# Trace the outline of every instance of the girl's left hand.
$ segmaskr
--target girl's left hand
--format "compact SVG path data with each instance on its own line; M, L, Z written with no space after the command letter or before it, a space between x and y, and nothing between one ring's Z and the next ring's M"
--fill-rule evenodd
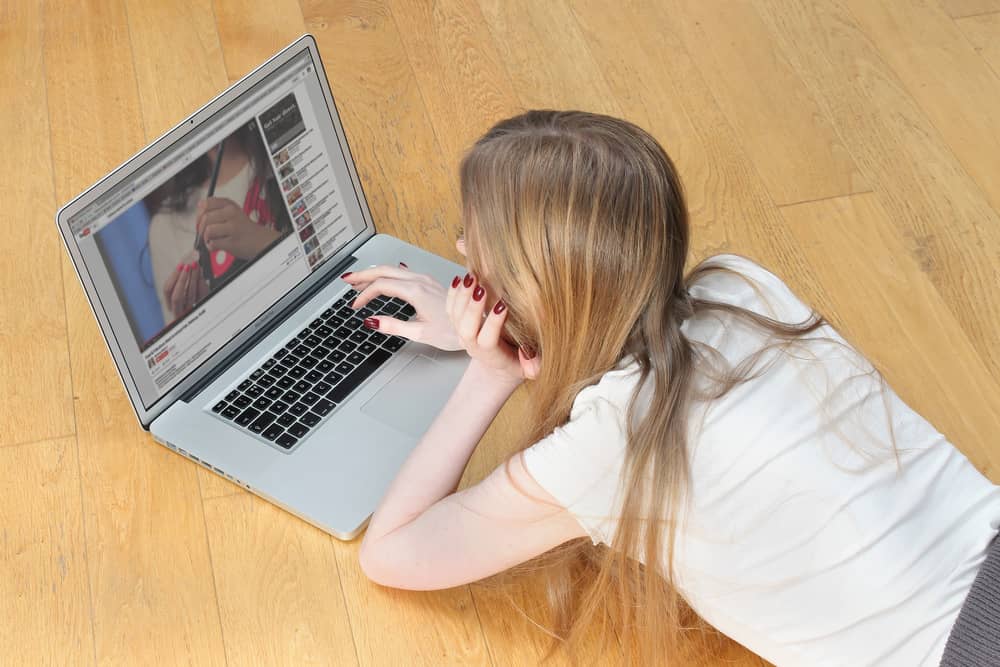
M507 315L506 304L501 300L496 302L483 319L488 305L485 298L487 290L469 273L463 279L456 277L447 295L446 310L461 343L471 357L499 380L515 384L536 377L540 366L537 357L528 358L520 348L516 349L500 338Z

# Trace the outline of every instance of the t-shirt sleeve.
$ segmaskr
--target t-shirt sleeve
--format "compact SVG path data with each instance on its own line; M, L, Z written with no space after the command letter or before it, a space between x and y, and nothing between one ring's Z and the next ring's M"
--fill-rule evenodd
M742 256L729 253L709 257L708 263L721 265L738 272L755 283L760 292L739 277L721 273L709 275L704 282L700 281L692 287L692 296L699 296L699 290L705 289L711 292L709 297L737 304L786 323L797 324L809 318L813 309L801 300L778 276L754 261Z
M594 396L596 386L586 388L578 396L568 422L523 452L524 465L535 481L572 514L586 531L594 544L603 543L609 544L613 535L619 513L618 486L622 471L625 450L624 415L613 403L599 396Z

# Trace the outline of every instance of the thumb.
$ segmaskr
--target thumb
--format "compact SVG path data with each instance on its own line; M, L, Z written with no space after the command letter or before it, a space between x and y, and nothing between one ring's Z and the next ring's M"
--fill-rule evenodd
M364 319L364 326L369 329L375 330L388 335L395 335L410 339L414 339L416 323L397 319L389 316L372 316Z

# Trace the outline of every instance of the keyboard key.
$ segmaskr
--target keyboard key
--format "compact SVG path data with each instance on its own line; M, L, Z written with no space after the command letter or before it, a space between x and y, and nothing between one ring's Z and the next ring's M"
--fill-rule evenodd
M289 413L293 414L297 416L303 414L308 410L308 406L303 403L299 402L292 405L289 409Z
M337 315L342 318L347 319L353 315L355 311L350 307L345 305L345 306L341 308L337 311Z
M366 331L362 331L358 330L360 331L356 331L349 336L350 340L359 343L365 342L368 336Z
M346 357L345 352L340 350L335 350L329 355L328 359L332 362L335 363L343 361Z
M232 405L230 405L221 412L222 416L228 419L233 419L240 414L240 409Z
M335 372L330 372L325 376L324 381L331 384L335 384L340 381L343 377L343 375L339 373Z
M236 423L242 426L247 426L260 415L260 412L252 407L247 407L235 420Z
M263 387L270 387L275 382L275 378L270 375L263 375L257 379L257 384Z
M350 352L354 351L357 347L357 343L350 340L345 340L338 345L338 349L344 352Z
M336 370L337 372L345 374L345 375L352 372L355 366L345 361L336 366Z
M305 356L300 362L300 366L307 368L312 368L317 364L319 360L312 356Z
M309 430L309 427L301 423L296 423L288 427L288 432L299 438L303 437Z
M308 348L313 348L320 344L321 340L322 339L313 334L312 335L307 336L304 341L304 345L310 346Z
M270 399L262 396L253 402L254 407L260 410L266 410L270 406L273 401Z
M294 379L289 377L282 377L277 381L277 386L283 389L287 389L294 385Z
M239 390L244 390L250 386L251 386L252 382L251 380L247 379L240 383L238 387Z
M276 443L284 448L289 449L297 443L298 439L294 437L288 433L284 433L277 438Z
M312 408L312 411L321 416L325 416L335 407L333 403L327 400L323 399L315 404Z
M283 388L276 386L272 386L265 392L264 396L272 400L279 398L284 392Z
M283 366L287 368L293 367L298 364L298 357L289 354L281 359L279 363Z
M360 365L340 382L334 388L326 397L330 400L339 404L368 377L392 356L387 350L378 349Z
M314 334L321 338L325 338L333 333L333 329L328 326L324 325L317 328Z
M387 337L385 334L378 332L374 332L369 335L369 341L377 345L381 344Z
M324 359L319 362L315 368L315 370L321 373L326 373L333 369L334 363L328 359Z
M311 412L308 412L300 417L300 423L304 423L306 426L313 427L321 421L321 417Z
M334 334L337 338L342 340L347 338L351 335L352 331L348 326L344 325L335 330Z
M377 308L381 306L388 302L387 296L381 295L371 300L370 304L374 304Z
M318 327L323 325L323 321L318 318L310 322L310 327L314 328L318 328Z
M255 384L246 388L245 393L247 395L255 398L263 394L265 390L261 387Z
M288 409L289 405L283 401L277 400L270 406L270 410L276 414L284 413Z
M283 348L282 348L275 353L274 358L279 360L281 359L289 353Z
M305 375L307 371L304 367L298 365L293 368L289 369L288 375L293 378L297 379L301 378Z
M280 364L277 364L268 371L268 374L276 379L280 379L282 377L287 373L288 367Z
M367 318L375 315L375 311L368 307L363 307L357 311L357 316L363 318Z
M270 426L277 416L269 412L265 412L250 424L249 429L250 430L255 433L260 433L269 426Z
M298 381L293 388L294 391L301 393L307 392L311 389L312 385L311 383L304 380Z
M408 303L402 308L401 313L409 317L415 316L415 310L413 306Z
M305 393L301 398L301 402L307 405L312 405L320 399L320 396L315 393L310 391Z
M325 394L332 388L331 384L323 381L316 383L312 390L316 393L321 395Z
M310 353L310 348L304 345L300 345L292 351L296 356L300 357L304 357Z
M225 400L230 402L236 399L239 395L239 391L238 390L234 390L230 392L225 396Z
M212 407L212 411L216 413L221 413L224 408L227 407L227 403L225 401L221 401Z
M250 405L252 401L249 397L241 395L233 402L236 407L241 409L246 407Z
M312 356L318 359L322 359L329 355L332 350L328 347L320 345L313 349Z
M293 403L297 402L300 397L299 393L290 390L283 395L281 400L288 403Z
M394 315L396 313L400 310L400 306L396 304L390 302L383 305L380 309L380 314Z
M391 336L383 343L382 347L387 349L393 352L397 351L406 343L406 339L401 338L396 336Z
M336 329L344 324L344 319L335 315L329 319L328 324L331 328Z
M254 380L256 380L261 377L264 373L264 371L260 369L256 369L253 373L250 374L249 379Z
M347 302L344 297L339 298L332 304L331 309L335 311L344 306Z
M272 359L267 360L262 366L263 369L267 370L271 368L277 364L276 360L272 358Z
M365 355L360 352L356 351L348 355L347 361L353 364L360 364L365 359Z
M349 303L356 298L358 294L355 290L349 289L342 297L345 301Z
M397 313L396 318L402 321L406 321L410 319L411 315L401 311L401 312Z
M357 351L364 355L369 354L376 349L377 346L371 341L366 341L359 346Z
M332 316L334 311L330 308L328 308L321 313L320 316L323 320L325 320Z
M319 372L316 370L311 370L306 375L304 379L311 383L315 383L322 379L323 373Z
M277 419L277 423L283 426L287 426L295 422L297 418L292 414L286 413L280 415Z
M283 432L283 428L277 424L273 424L263 431L262 436L268 440L273 441Z

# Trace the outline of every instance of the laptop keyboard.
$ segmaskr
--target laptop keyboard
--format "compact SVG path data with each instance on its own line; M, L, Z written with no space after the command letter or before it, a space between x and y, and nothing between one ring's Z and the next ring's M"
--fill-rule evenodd
M374 315L387 315L407 321L415 312L412 306L400 299L380 296L356 311L349 305L357 295L357 291L349 290L294 336L280 349L245 377L210 409L233 425L275 443L285 449L290 449L317 427L359 386L405 344L405 339L371 330L363 326L364 319Z

